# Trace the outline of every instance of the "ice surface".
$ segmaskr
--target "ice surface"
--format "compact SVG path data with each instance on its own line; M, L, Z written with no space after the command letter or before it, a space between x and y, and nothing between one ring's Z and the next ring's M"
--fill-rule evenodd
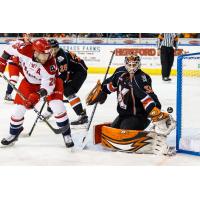
M13 147L0 148L0 165L200 165L200 157L187 155L183 154L179 154L173 157L169 157L150 155L143 155L133 154L114 152L110 152L102 148L101 146L92 144L92 126L89 132L90 136L88 147L87 149L80 152L70 152L65 148L62 136L60 135L55 135L44 123L40 122L37 125L31 137L22 137L29 132L36 117L35 111L28 111L25 116L24 128L25 129L22 135ZM162 103L164 111L170 106L174 108L173 116L175 117L176 111L176 79L174 76L171 83L166 83L162 81L160 76L152 76L153 84L153 88ZM117 116L116 107L116 94L111 94L108 98L105 104L96 106L97 108L92 125L103 122L112 121ZM1 139L8 134L10 118L13 106L12 104L5 104L3 101L7 84L5 82L1 77L0 80L0 93L1 91L0 100L0 139ZM90 90L95 84L98 79L103 79L103 75L93 75L89 74L85 83L78 94L83 101L84 102L85 97ZM83 129L72 129L72 135L76 145L79 144L85 132ZM66 105L69 117L71 121L77 119L75 114L69 105ZM175 145L175 130L169 137L168 142L173 145ZM87 112L89 117L93 107L88 107ZM49 121L54 125L54 118ZM188 84L191 84L191 79L188 79ZM195 114L198 118L198 113L193 113L193 117ZM192 126L192 120L191 122L191 128ZM38 108L41 106L41 103Z

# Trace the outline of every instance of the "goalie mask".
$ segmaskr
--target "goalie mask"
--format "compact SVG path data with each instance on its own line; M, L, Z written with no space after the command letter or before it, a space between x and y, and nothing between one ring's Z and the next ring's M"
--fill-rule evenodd
M125 67L127 71L131 74L134 74L141 66L141 64L140 57L136 55L128 55L130 56L126 56L125 59Z

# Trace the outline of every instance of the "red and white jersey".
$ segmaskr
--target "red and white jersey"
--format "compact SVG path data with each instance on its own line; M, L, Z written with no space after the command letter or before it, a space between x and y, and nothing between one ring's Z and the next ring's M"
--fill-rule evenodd
M42 85L39 87L46 89L46 90L49 96L53 91L55 87L55 76L57 71L57 67L54 58L53 58L49 60L43 65L42 64L35 61L34 61L33 57L34 51L32 47L32 43L27 45L21 45L20 44L18 48L10 48L6 49L6 51L9 55L14 56L19 58L19 63L22 68L24 76L29 83L33 84L37 84Z
M24 46L25 44L24 40L22 39L18 39L16 40L10 41L9 43L10 47L16 49L20 48L20 46Z

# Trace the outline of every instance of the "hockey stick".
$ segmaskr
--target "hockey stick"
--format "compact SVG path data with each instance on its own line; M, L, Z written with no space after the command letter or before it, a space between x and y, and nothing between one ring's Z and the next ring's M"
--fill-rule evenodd
M28 135L29 136L31 136L34 129L38 121L39 117L39 114L36 118L34 123ZM44 100L44 103L43 103L41 108L39 112L41 114L46 103L46 100Z
M38 121L39 117L40 116L37 116L33 125L29 133L28 132L28 136L31 136L34 129ZM44 102L39 112L41 114L43 110L46 103L46 100L44 100ZM63 100L63 103L68 103L68 100Z
M83 150L86 146L88 142L88 135L89 135L88 133L93 119L98 103L99 102L95 103L90 119L88 123L88 125L86 129L86 133L87 132L85 136L83 137L82 142L81 149ZM109 71L110 67L112 63L113 58L114 58L115 51L116 50L112 51L112 54L108 65L107 70L106 72L102 83L105 81Z
M38 115L39 119L40 119L45 122L48 126L55 134L59 134L64 132L65 131L69 128L69 125L67 125L61 128L56 129L51 126L51 125L46 119L43 115L41 115L39 111L33 106L33 108L34 112ZM5 81L11 85L11 86L16 92L23 100L27 100L26 99L23 95L9 80L4 74L0 73L0 75Z

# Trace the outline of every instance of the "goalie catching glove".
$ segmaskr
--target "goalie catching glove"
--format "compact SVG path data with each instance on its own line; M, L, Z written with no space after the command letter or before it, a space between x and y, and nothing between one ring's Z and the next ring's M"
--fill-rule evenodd
M102 104L106 101L107 97L107 93L106 93L103 91L102 90L101 84L100 80L98 80L96 85L91 91L87 97L86 100L86 104L89 105L94 105L92 104L98 103Z
M176 123L172 116L167 113L163 112L162 112L156 107L155 106L149 114L149 116L152 120L155 127L154 129L156 133L166 136L170 134L173 129L174 131L176 124Z

